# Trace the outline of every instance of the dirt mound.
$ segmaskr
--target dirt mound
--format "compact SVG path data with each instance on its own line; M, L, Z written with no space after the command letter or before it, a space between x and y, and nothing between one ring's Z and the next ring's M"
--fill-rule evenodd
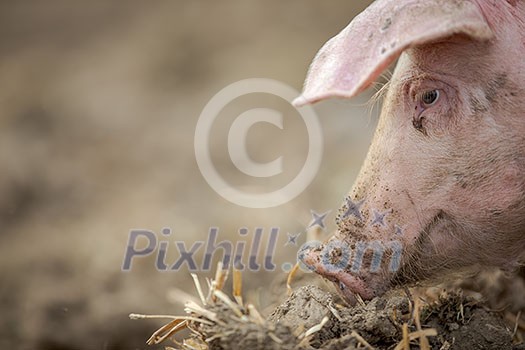
M514 350L523 349L523 345L516 345L519 322L513 327L504 317L505 313L488 309L487 302L469 294L476 293L472 290L447 292L443 288L438 295L431 295L435 289L428 289L426 296L416 289L412 295L410 291L394 291L367 302L360 301L354 306L348 305L336 295L312 285L303 286L295 291L266 318L262 317L253 305L243 303L239 288L234 288L234 299L230 298L212 283L206 299L199 285L202 306L192 301L186 304L186 311L189 316L176 317L152 336L148 343L156 344L168 338L180 329L187 328L193 332L182 343L176 342L182 349L290 349L400 349L483 349Z

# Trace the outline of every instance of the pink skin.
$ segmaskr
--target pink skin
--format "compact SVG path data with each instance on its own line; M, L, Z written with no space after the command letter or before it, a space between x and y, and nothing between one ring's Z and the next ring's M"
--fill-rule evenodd
M355 272L346 267L328 269L322 258L324 246L306 252L304 261L318 273L335 282L349 302L355 293L368 300L396 286L410 284L477 267L496 266L510 270L519 265L525 250L525 88L525 1L378 0L321 50L311 66L302 96L295 102L299 105L314 102L330 97L352 97L365 89L394 60L399 57L384 103L378 126L366 160L338 219L338 230L330 240L340 240L353 249L358 242L379 241L385 243L399 241L403 246L399 269L389 269L388 261L392 254L387 248L380 269L374 273L369 270L372 253L365 254L362 268ZM357 214L344 215L350 203L360 203ZM385 213L383 222L373 222L378 213ZM338 256L333 248L324 255Z

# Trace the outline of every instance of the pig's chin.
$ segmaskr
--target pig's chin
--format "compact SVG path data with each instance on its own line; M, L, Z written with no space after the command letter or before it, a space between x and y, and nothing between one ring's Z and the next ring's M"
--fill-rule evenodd
M364 300L370 300L377 296L383 295L390 287L390 283L386 280L381 278L379 274L367 275L360 277L347 272L342 272L335 276L325 277L332 280L338 291L349 304L354 305L357 300L357 295Z
M333 282L335 284L336 288L346 301L352 305L356 304L356 294L362 298L366 300L371 299L376 296L376 292L360 278L356 276L352 275L348 273L345 273L338 276L339 279Z
M318 249L306 250L302 260L311 271L315 272L330 281L333 282L336 288L346 301L353 305L356 301L355 295L358 294L362 298L366 300L371 299L378 294L378 291L374 289L369 281L365 281L370 276L358 276L342 269L334 269L325 264L323 264L320 258L320 248L316 248Z

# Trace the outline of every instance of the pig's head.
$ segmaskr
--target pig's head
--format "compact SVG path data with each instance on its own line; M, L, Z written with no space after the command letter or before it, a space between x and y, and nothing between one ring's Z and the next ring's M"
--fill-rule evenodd
M525 249L525 7L524 1L483 0L377 0L320 50L311 66L302 96L295 101L297 105L316 102L331 97L352 97L367 88L394 60L399 59L389 84L377 129L364 165L338 216L338 232L323 245L305 251L304 260L314 270L334 282L349 300L355 292L367 300L395 286L409 284L473 266L497 266L508 269L518 265Z

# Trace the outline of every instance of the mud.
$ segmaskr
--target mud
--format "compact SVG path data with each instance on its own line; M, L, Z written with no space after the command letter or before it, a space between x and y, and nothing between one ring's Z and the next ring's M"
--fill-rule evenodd
M354 306L347 305L339 296L314 285L301 286L276 307L265 320L253 321L253 310L243 307L244 316L240 317L228 306L218 301L206 307L220 318L212 324L193 324L194 333L187 343L200 349L331 349L483 349L514 350L523 349L521 316L518 311L517 317L509 317L516 308L521 308L523 279L518 276L510 277L498 271L489 271L455 283L448 283L446 287L420 288L393 291L384 296L366 302L360 301ZM498 310L490 307L502 304L506 305ZM457 285L462 285L464 289L459 289Z

